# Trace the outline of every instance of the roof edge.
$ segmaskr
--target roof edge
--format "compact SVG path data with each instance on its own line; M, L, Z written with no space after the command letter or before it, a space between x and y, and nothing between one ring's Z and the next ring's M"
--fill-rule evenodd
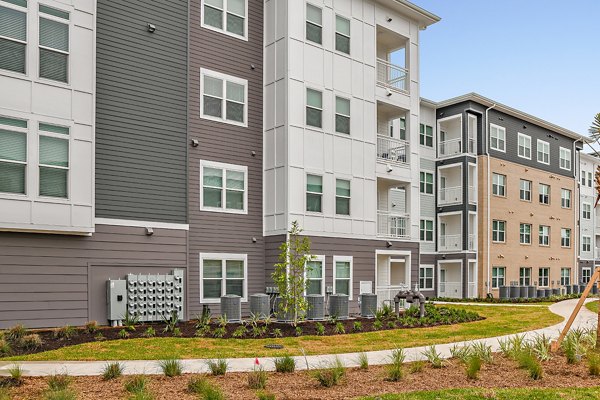
M402 6L407 8L414 14L413 16L423 25L419 27L424 29L429 26L440 21L442 18L407 0L376 0L389 6L395 6L393 5Z

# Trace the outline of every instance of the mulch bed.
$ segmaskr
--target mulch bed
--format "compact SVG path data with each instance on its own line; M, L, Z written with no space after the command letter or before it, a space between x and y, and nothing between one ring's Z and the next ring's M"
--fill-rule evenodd
M574 365L567 364L564 357L556 356L549 361L543 363L544 375L541 380L534 381L528 377L527 371L519 369L516 362L505 358L499 354L495 354L494 363L490 365L483 365L477 381L466 378L464 365L456 360L449 360L444 368L434 369L428 365L419 373L409 374L409 367L405 365L406 377L400 382L385 381L386 371L384 366L371 367L367 370L349 369L341 385L329 389L320 387L309 371L290 374L268 373L267 390L276 395L276 399L306 400L334 399L332 400L353 399L360 396L427 390L458 388L508 388L525 387L548 388L583 387L600 386L600 377L593 377L588 374L586 362L582 362ZM106 382L99 377L79 377L74 379L73 388L78 392L78 399L88 400L97 399L124 399L128 397L123 387L124 378ZM150 386L157 399L198 399L186 391L187 383L191 375L185 375L180 377L168 378L161 376L152 376ZM220 377L208 378L222 389L229 400L243 400L256 399L255 391L248 389L246 373L229 373ZM12 389L13 399L39 399L47 386L46 378L26 378L23 386Z

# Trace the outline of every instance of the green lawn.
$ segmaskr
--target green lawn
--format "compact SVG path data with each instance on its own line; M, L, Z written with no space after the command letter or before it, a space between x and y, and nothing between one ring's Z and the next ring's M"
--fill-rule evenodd
M316 336L307 336L276 339L223 339L201 338L157 338L102 341L66 347L51 351L31 355L10 358L10 360L27 360L32 361L55 360L92 360L167 359L255 357L277 356L282 354L301 355L303 349L308 355L382 350L398 347L411 347L445 343L522 332L552 325L562 321L562 318L550 312L547 307L473 306L452 306L474 311L485 317L485 320L461 324L426 328L404 329L322 337ZM283 344L284 350L265 349L265 344Z
M437 391L417 392L393 395L387 395L363 398L363 400L436 400L440 399L449 400L478 400L483 399L506 400L568 400L584 400L582 399L596 400L600 398L600 387L592 388L545 389L457 389Z
M593 301L595 302L590 302L585 305L589 310L593 312L598 313L598 309L599 303L598 301Z

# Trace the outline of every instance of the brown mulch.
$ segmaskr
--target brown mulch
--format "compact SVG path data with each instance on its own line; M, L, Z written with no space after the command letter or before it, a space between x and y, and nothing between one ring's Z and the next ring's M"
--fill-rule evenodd
M406 377L400 382L385 381L386 371L384 366L371 367L367 370L349 369L342 384L328 389L320 387L310 372L299 372L291 374L269 373L267 390L275 394L277 399L310 400L333 399L333 400L352 399L360 396L413 391L472 387L477 388L501 388L524 387L551 388L600 386L600 377L593 377L588 374L586 361L573 365L567 364L564 357L556 356L551 360L543 363L544 375L541 380L535 381L529 378L526 370L519 369L515 362L496 354L493 364L483 366L477 380L467 379L464 366L457 360L449 360L444 368L434 369L428 365L419 373L409 374L409 366L405 367ZM128 397L123 387L124 378L106 382L99 377L74 377L73 388L78 392L78 399L86 400L99 399L124 399ZM180 377L168 378L161 376L152 376L150 386L157 399L197 399L197 396L191 394L186 391L187 383L191 375L185 375ZM229 373L221 377L208 377L211 381L217 384L225 393L228 400L247 400L256 398L255 391L247 388L247 373ZM24 384L20 387L12 389L13 399L39 399L47 386L46 378L26 378Z

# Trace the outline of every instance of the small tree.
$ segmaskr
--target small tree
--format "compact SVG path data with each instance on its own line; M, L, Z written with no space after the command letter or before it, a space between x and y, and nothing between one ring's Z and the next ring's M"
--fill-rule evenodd
M307 287L306 273L309 268L308 263L313 257L310 253L310 241L308 237L300 235L302 231L297 221L293 221L286 241L280 245L279 263L275 264L275 270L272 274L272 278L279 290L279 295L281 299L278 312L279 311L292 316L292 325L296 326L301 316L307 309L307 303L304 295Z

